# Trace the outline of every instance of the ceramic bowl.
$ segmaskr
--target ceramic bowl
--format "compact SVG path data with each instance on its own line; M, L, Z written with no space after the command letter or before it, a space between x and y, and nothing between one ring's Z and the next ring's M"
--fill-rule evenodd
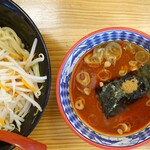
M43 54L45 58L44 62L40 63L40 71L41 75L47 75L47 79L43 86L42 93L38 100L38 102L42 108L43 111L38 113L35 117L33 117L35 112L37 111L36 107L31 107L31 108L23 123L21 127L21 132L15 131L13 131L24 136L28 136L32 131L38 123L42 115L47 104L50 92L50 88L51 72L50 62L49 58L48 51L45 44L41 34L37 27L28 15L16 4L13 1L9 0L1 0L0 3L0 27L4 27L6 26L12 28L18 35L22 40L25 45L26 49L30 50L34 40L36 38L38 39L38 43L36 49L36 53L43 53ZM0 142L0 149L3 150L8 150L13 148L13 146L7 144L2 142Z
M117 41L115 40L123 41L127 41L133 43L134 43L144 48L145 50L149 51L150 49L150 36L147 34L137 30L129 28L119 27L113 27L111 28L107 28L98 30L87 35L81 39L76 43L74 45L68 52L63 60L58 73L56 87L57 100L60 111L64 119L70 128L80 137L87 142L98 147L106 149L130 149L141 145L145 143L150 141L150 126L147 127L143 130L134 134L127 136L116 137L108 136L98 133L92 129L82 122L82 121L75 112L72 105L70 98L70 93L69 88L70 84L70 80L72 73L73 70L80 58L91 49L96 46L103 43L110 41Z

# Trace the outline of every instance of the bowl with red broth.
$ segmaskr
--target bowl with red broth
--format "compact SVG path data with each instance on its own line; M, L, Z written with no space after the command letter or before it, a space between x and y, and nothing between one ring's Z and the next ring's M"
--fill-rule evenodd
M121 27L115 27L111 28L106 28L90 33L78 41L70 50L65 57L58 72L56 87L57 102L62 115L71 129L84 140L89 143L98 147L108 149L128 149L140 146L150 140L150 65L150 35L134 29Z

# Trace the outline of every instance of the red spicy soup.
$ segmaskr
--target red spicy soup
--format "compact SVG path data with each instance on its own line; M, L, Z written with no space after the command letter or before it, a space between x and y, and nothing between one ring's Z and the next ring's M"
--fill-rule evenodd
M88 126L97 132L109 135L119 136L124 135L128 135L134 132L136 132L142 129L149 124L150 120L150 97L148 93L139 99L135 102L127 106L124 110L120 112L116 115L112 117L108 118L104 115L102 108L101 103L96 94L95 89L99 87L103 87L108 82L117 78L121 78L130 72L137 70L140 67L150 62L150 56L148 52L142 48L134 44L126 42L118 41L108 42L98 46L92 49L80 59L73 71L71 79L70 91L71 95L71 100L75 111L81 120ZM130 88L132 85L128 87L128 83L126 88L127 92L131 92L136 87Z

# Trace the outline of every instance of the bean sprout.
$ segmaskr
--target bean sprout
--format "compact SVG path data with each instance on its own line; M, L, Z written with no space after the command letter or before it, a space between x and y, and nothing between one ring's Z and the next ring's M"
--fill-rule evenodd
M41 94L41 90L43 86L39 87L38 83L44 83L47 78L47 76L40 76L39 66L39 62L43 62L44 60L44 55L40 53L38 58L35 58L35 51L37 43L37 39L34 40L30 53L24 48L24 45L21 40L14 31L10 28L6 27L2 27L1 29L0 27L0 113L0 129L12 131L16 128L19 132L21 130L21 126L25 119L24 118L28 113L32 104L34 106L36 107L38 111L42 111L41 107L35 99L34 97L38 98Z

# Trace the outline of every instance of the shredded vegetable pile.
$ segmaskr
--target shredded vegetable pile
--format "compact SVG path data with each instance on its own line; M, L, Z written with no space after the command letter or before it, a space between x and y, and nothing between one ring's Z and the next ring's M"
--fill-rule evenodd
M44 83L47 78L47 76L40 76L39 67L39 62L43 62L44 60L44 56L41 52L36 58L35 55L35 51L37 43L37 39L34 40L33 43L30 53L24 48L24 45L21 40L17 35L11 28L7 27L4 27L0 28L0 129L12 131L12 130L16 129L20 131L23 120L24 122L24 118L28 113L31 106L32 105L36 107L38 111L42 111L42 109L39 104L35 101L35 97L38 98L41 94L41 92L42 86L39 86L39 83Z

